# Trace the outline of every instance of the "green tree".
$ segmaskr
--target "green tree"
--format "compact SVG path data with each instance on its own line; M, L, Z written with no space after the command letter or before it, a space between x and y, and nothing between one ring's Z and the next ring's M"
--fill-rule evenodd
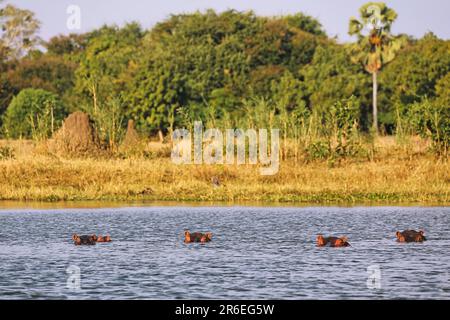
M10 84L8 80L7 72L8 68L7 57L8 56L7 49L3 44L0 39L0 128L2 124L2 116L11 98L12 98L10 94L12 89Z
M47 138L59 127L66 114L64 107L56 95L41 89L25 89L20 92L10 103L4 117L4 127L8 136L12 138Z
M199 12L172 16L167 20L156 25L144 38L136 67L132 69L131 82L128 88L126 98L130 116L134 118L141 129L152 131L164 130L169 124L169 118L173 118L171 110L175 110L175 121L182 121L177 114L183 109L182 115L193 114L198 120L211 114L211 108L216 109L218 117L226 116L241 117L244 113L242 98L253 96L270 99L272 81L279 82L287 70L296 75L298 68L311 62L316 48L325 39L299 28L307 26L301 24L300 14L297 20L291 19L258 17L252 12L243 13L231 10L218 14L211 9L203 13ZM312 17L308 21L318 28L320 23L314 24ZM316 32L312 26L310 31Z
M174 116L177 120L180 109L185 109L181 114L189 114L194 113L198 120L202 115L202 109L208 105L215 105L227 98L227 106L233 109L230 102L243 95L248 81L250 57L246 51L245 36L249 34L255 35L258 22L255 16L251 13L242 14L230 11L218 15L214 11L210 10L204 14L200 13L173 16L169 19L156 25L143 41L143 48L132 76L132 81L127 92L127 102L130 106L129 113L136 120L138 127L147 131L159 131L167 127L171 110L178 110Z
M42 89L52 92L59 96L63 100L64 104L68 108L77 106L73 92L75 79L74 72L76 68L76 64L62 56L51 55L37 51L32 51L25 57L19 60L4 60L3 65L0 61L0 117L7 108L13 97L18 94L21 90L29 88Z
M361 7L359 11L360 15L360 20L353 18L350 19L349 30L349 35L357 35L358 41L351 48L353 62L362 64L367 72L372 73L373 89L373 128L375 133L378 133L378 114L377 103L378 83L377 76L382 66L392 61L395 57L396 53L400 50L403 43L402 38L397 38L391 35L391 27L393 23L397 18L397 14L394 10L387 7L385 3L377 2L369 2ZM366 33L364 29L369 29Z
M318 36L327 37L326 33L323 28L322 24L317 20L309 16L302 13L297 13L293 15L287 15L283 17L282 16L283 20L287 21L288 25Z
M137 23L130 23L122 28L105 26L89 34L86 49L81 53L79 66L75 72L76 80L75 90L82 98L85 104L91 104L93 114L101 107L100 104L107 103L109 99L117 98L125 88L126 84L129 79L127 77L128 69L132 67L134 58L136 54L136 47L139 47L140 42L143 35L141 28Z
M439 79L436 84L436 99L439 104L446 105L449 109L450 107L450 85L449 87L450 79L450 70L446 75Z
M62 97L74 86L74 72L76 68L76 65L60 56L55 56L39 53L34 56L28 56L22 59L11 67L9 71L8 77L11 84L18 91L27 88L43 89L54 93Z
M72 55L77 54L85 50L88 43L88 38L89 34L70 34L68 35L61 35L53 37L45 44L48 53L52 55L59 56Z
M74 92L79 98L78 107L89 113L94 122L101 139L108 143L111 149L115 149L120 139L125 120L124 116L125 108L122 97L130 80L129 75L134 66L137 53L144 33L138 23L130 23L121 28L114 26L105 26L86 35L54 38L49 45L51 55L63 54L66 59L74 62L78 61L79 65L75 72L75 85Z
M317 47L312 62L308 65L300 69L300 78L302 78L302 90L304 98L311 110L320 113L325 113L339 100L349 99L352 95L358 97L363 109L360 113L361 117L359 121L365 128L369 125L363 121L367 118L367 113L364 112L370 104L370 98L369 81L362 70L357 65L352 63L344 46L333 43L331 43Z
M382 102L385 105L391 105L396 103L409 104L419 101L425 95L432 99L437 95L436 88L436 83L450 71L450 40L444 40L437 38L434 34L430 33L419 40L412 41L402 49L397 58L384 69L380 78L380 82L390 99Z
M25 55L37 45L40 43L40 39L37 34L41 24L35 17L34 13L28 10L24 10L8 4L3 8L0 9L0 38L4 46L8 48L8 54L10 59L17 59Z

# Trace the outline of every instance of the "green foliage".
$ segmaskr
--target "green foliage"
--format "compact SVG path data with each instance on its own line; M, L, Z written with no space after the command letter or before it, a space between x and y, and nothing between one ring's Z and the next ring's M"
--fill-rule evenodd
M326 116L327 116L327 122L330 132L335 135L338 140L347 139L350 135L354 127L357 126L359 117L360 110L359 106L359 101L353 96L348 99L340 100L335 103L330 109Z
M450 105L450 70L446 75L439 79L436 83L436 97L439 103L443 104Z
M33 57L27 57L23 59L12 68L9 71L8 77L10 84L14 87L16 92L27 88L42 89L56 94L61 97L70 92L74 85L74 72L76 68L75 64L63 59L63 57L46 55L40 53Z
M413 102L420 101L422 97L426 95L430 98L436 97L436 83L450 71L450 40L441 40L432 34L428 34L423 38L411 43L402 50L397 59L387 66L380 77L380 81L389 98L382 102L392 106L396 103L409 104Z
M53 37L45 44L48 54L55 56L71 56L79 54L85 50L88 42L88 34L70 34L68 35L61 35Z
M205 14L200 13L177 15L157 25L143 40L143 51L131 76L132 81L127 91L126 102L130 106L129 115L137 120L138 127L151 132L168 126L169 110L191 109L183 114L194 112L198 120L205 115L203 109L207 105L216 107L221 103L219 115L231 114L235 117L242 116L242 99L251 96L269 98L272 82L280 80L287 70L296 74L298 68L310 62L316 47L320 41L318 37L295 26L293 20L289 23L287 18L264 18L255 16L253 12L241 13L232 10L219 14L209 9ZM176 122L181 121L179 111L175 116Z
M381 69L382 65L386 64L392 61L404 42L402 37L393 37L390 32L393 23L397 18L397 14L394 10L387 7L385 3L379 2L370 2L360 7L360 20L353 18L350 19L349 30L349 35L356 35L358 39L357 43L352 46L352 58L355 63L361 63L368 73L375 73ZM370 28L368 34L363 33L366 26Z
M386 4L381 2L370 2L360 7L360 20L353 18L350 19L349 30L349 35L357 35L358 41L349 47L350 54L353 62L362 65L363 68L372 75L373 87L373 117L372 121L373 127L373 131L378 134L378 81L377 76L381 68L385 65L393 61L399 51L406 42L405 36L394 37L391 33L391 26L397 17L397 13L392 9L386 6ZM364 32L365 29L369 29L368 33Z
M115 151L123 137L125 132L124 125L125 124L124 109L123 103L121 97L114 97L107 100L107 102L98 104L96 110L90 105L82 109L89 114L94 123L97 132L102 142L106 142L111 150Z
M12 138L33 138L40 139L49 137L57 128L61 123L65 116L66 112L62 104L56 95L41 89L24 89L15 97L14 97L8 108L4 118L4 123L6 134Z
M305 31L318 36L322 36L326 37L326 33L323 28L320 22L313 18L302 13L296 13L298 14L284 16L283 19L287 22L289 26Z
M407 105L421 101L424 96L434 100L439 95L442 102L449 104L448 89L450 66L450 41L446 41L438 39L433 34L429 34L417 41L412 42L402 50L396 59L384 69L380 76L380 88L383 93L380 98L381 113L380 120L388 126L394 126L397 118L395 105Z
M447 157L449 153L450 143L450 105L441 103L440 101L430 101L427 97L421 101L407 106L406 115L413 130L423 137L429 138L432 142L433 149L436 154L440 156Z
M300 70L300 74L303 79L303 93L308 105L313 109L321 113L326 111L337 101L352 96L358 96L362 105L362 109L360 122L367 128L367 115L370 104L370 87L369 80L359 68L351 62L345 47L333 44L319 46L316 51L311 64Z
M315 113L313 121L321 125L319 136L307 146L306 150L310 158L314 159L316 158L333 160L338 158L355 157L364 155L364 151L362 147L359 131L359 122L360 104L357 98L353 96L347 99L338 100L335 104L324 113L319 115Z
M209 127L224 128L280 128L283 141L283 157L287 157L287 141L295 141L295 157L304 150L312 158L338 159L360 154L359 133L370 128L371 81L364 70L378 73L381 67L379 93L379 120L389 132L397 132L397 136L418 132L431 137L438 149L442 149L442 137L445 133L445 106L449 105L450 42L429 34L419 40L409 39L404 49L398 50L405 43L406 35L396 39L389 32L397 14L382 3L369 3L361 8L359 20L351 19L349 30L359 40L354 44L340 44L326 35L319 21L301 13L277 17L260 17L251 12L226 11L218 14L212 10L171 16L148 31L143 31L137 23L130 23L123 27L105 26L88 33L57 36L43 45L48 50L40 53L31 42L22 47L10 45L23 40L22 25L17 19L9 26L7 42L4 33L0 39L0 120L5 120L2 131L13 137L31 137L42 139L51 134L51 110L53 110L53 130L65 116L67 111L86 110L94 121L102 140L114 150L120 142L127 119L134 119L138 130L145 134L170 133L176 127L192 127L194 121L201 120ZM32 27L25 31L36 41ZM373 6L380 8L380 15L373 15ZM428 96L429 106L424 103L423 96ZM31 93L29 88L46 90ZM363 26L374 26L365 33ZM434 121L436 114L440 120Z
M31 50L35 48L39 44L40 40L37 34L40 28L41 22L35 18L35 14L31 11L18 8L8 3L6 6L0 9L0 39L4 46L8 48L8 59L18 59L26 55Z
M74 74L77 64L64 56L46 54L37 51L33 51L25 57L17 61L3 60L0 53L0 118L6 110L12 99L16 95L22 90L27 88L42 89L57 94L68 108L76 106L75 98L73 92L75 75Z
M328 159L330 158L332 154L331 147L329 141L323 140L316 140L307 146L306 151L307 154L310 159Z
M272 81L270 91L270 95L275 104L281 109L285 109L289 112L294 110L297 107L305 104L305 95L303 83L299 79L295 78L292 72L286 71L281 77L278 81Z
M129 80L127 76L128 69L133 67L133 60L136 54L136 48L139 44L143 34L139 25L135 23L131 23L122 28L105 26L89 34L88 38L88 42L85 49L80 56L80 63L75 73L76 81L75 92L79 94L83 102L92 104L95 111L100 103L104 103L111 98L119 96L125 89L126 84Z

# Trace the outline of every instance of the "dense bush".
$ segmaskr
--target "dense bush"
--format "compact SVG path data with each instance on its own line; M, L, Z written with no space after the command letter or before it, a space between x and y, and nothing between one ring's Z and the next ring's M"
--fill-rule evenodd
M128 115L136 119L138 127L147 131L152 131L167 128L170 111L184 109L182 114L193 113L198 120L205 116L206 106L219 107L219 115L226 113L238 118L243 116L243 101L253 96L270 99L272 83L277 82L288 72L296 77L299 68L311 62L315 49L319 43L327 41L319 30L320 24L309 17L303 16L273 18L259 17L252 12L242 13L232 10L219 14L209 9L205 14L200 13L176 15L165 21L156 25L143 39L142 49L136 61L137 65L131 69L131 80L126 93L126 102L129 107ZM175 121L180 124L180 111L175 114ZM321 35L310 34L309 30Z
M338 100L334 105L323 113L321 120L319 117L319 122L322 126L317 140L313 140L307 148L307 152L310 158L334 159L338 158L353 157L364 155L364 151L361 147L359 129L359 125L360 103L358 99L353 96L351 98Z
M27 55L17 59L8 58L8 49L0 42L0 131L14 138L23 137L45 138L58 126L68 111L82 110L89 113L101 138L113 148L119 143L128 119L135 120L137 129L145 134L170 133L174 127L189 126L196 120L202 120L208 126L217 126L222 128L275 126L280 128L285 147L289 138L296 142L296 154L310 146L311 154L324 154L325 159L338 152L345 156L354 153L357 144L350 141L356 133L369 130L371 121L371 88L370 79L359 66L352 63L348 44L341 44L326 35L319 21L303 14L273 17L261 17L252 12L227 11L220 13L209 11L174 15L145 31L135 22L122 27L105 26L84 34L55 37L45 44L47 51L29 50ZM429 34L421 39L409 39L408 43L392 62L380 71L379 102L379 121L386 132L434 132L437 149L442 151L444 130L433 130L429 113L444 115L450 100L449 86L450 76L450 42ZM422 99L425 95L429 98L427 107ZM410 124L410 116L414 118L414 129ZM411 105L411 112L405 111ZM328 152L323 151L327 144Z
M421 39L412 41L400 52L395 60L388 65L380 74L380 117L380 121L389 126L393 126L395 122L395 105L398 103L406 105L416 102L420 102L425 95L432 100L438 95L438 82L450 72L450 41L439 39L433 34L427 34ZM442 92L444 87L448 87L448 80L446 83L441 81Z
M4 118L4 125L7 136L14 138L31 138L40 139L49 137L52 132L60 125L66 114L66 112L58 97L54 94L41 89L24 89L11 101Z
M406 113L413 130L422 136L431 139L434 152L441 156L447 157L449 153L450 141L450 106L447 101L445 104L439 100L431 101L426 98L421 101L408 105Z

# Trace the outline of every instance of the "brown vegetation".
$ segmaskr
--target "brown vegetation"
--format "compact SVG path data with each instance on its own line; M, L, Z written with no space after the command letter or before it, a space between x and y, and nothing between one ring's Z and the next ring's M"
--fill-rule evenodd
M15 151L15 158L0 160L0 200L37 200L42 201L79 200L163 200L186 201L269 201L282 202L349 203L362 202L389 203L411 202L416 203L450 203L450 163L443 159L439 160L427 151L427 143L418 138L411 138L407 146L399 145L392 137L378 138L373 147L376 151L371 159L346 159L336 162L303 160L298 162L291 158L281 162L279 174L272 176L260 176L258 166L246 165L174 165L170 159L170 146L154 143L145 143L145 149L135 156L119 157L108 154L99 157L81 158L70 158L49 154L37 153L33 143L28 141L0 141L0 147L7 145ZM221 181L219 185L211 183L215 178Z

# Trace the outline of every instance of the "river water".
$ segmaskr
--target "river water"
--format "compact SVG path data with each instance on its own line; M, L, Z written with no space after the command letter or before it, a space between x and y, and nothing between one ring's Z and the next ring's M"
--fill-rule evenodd
M0 209L0 299L446 299L450 298L450 207L332 207L162 206L151 207L54 209ZM70 236L74 233L83 234L110 234L114 242L90 246L74 246ZM395 231L409 229L424 229L429 241L422 243L402 244L395 242ZM348 236L351 247L341 248L317 248L314 239L320 233L325 235ZM206 244L183 244L183 232L186 228L192 231L213 231L213 241Z

